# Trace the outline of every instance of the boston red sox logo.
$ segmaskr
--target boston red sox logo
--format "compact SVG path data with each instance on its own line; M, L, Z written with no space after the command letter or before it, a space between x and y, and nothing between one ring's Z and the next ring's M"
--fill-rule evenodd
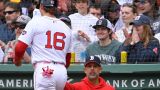
M94 60L94 56L90 56L90 60Z
M99 20L98 23L98 25L101 25L102 24L102 20Z

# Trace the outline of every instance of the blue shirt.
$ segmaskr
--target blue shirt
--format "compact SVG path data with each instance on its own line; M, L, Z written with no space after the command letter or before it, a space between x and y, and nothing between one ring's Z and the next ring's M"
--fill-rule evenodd
M3 24L1 25L0 26L0 40L7 44L9 40L10 41L15 40L16 37L15 32L15 31L8 28L7 25L8 24Z

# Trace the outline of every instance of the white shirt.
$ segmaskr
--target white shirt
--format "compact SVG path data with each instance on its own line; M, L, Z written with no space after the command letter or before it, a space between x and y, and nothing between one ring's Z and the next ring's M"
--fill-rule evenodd
M117 0L117 2L121 5L123 5L125 3L131 3L132 5L133 1L134 0Z
M83 38L79 37L78 36L78 31L80 30L84 32L84 33L88 35L92 43L93 42L98 40L98 39L96 35L95 30L91 27L95 25L98 20L98 18L97 18L91 14L84 15L78 14L80 13L77 13L69 15L69 17L71 20L72 34L73 38L72 42L73 40L72 45L72 51L76 53L76 60L82 62L84 62L84 52L86 48L90 43L90 42L84 40Z
M41 16L41 14L40 10L35 8L33 11L33 17L36 16Z
M77 34L77 31L80 30L84 32L85 33L90 37L91 41L95 41L95 37L96 39L95 34L95 30L91 27L95 25L98 20L98 18L97 18L91 14L88 14L84 16L78 13L73 14L69 15L70 20L71 18L71 22L72 32L75 34Z
M31 20L27 25L22 33L18 39L23 42L27 44L27 45L31 45L31 55L32 63L35 63L41 61L52 61L57 62L66 63L65 59L66 55L66 53L70 52L71 35L71 31L69 27L64 23L60 20L58 19L45 16L41 16L43 17L36 17Z
M123 43L124 42L126 38L124 34L123 29L125 29L125 27L120 28L122 29L116 31L115 33L117 37L118 41ZM132 26L129 26L129 28L126 28L128 33L131 33Z
M120 30L124 25L122 18L120 17L117 21L115 25L113 25L113 30L114 32Z

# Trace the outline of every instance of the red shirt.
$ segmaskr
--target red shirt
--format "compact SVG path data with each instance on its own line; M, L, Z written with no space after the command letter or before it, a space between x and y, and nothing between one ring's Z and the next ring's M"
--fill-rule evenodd
M64 90L115 90L112 86L105 82L105 80L103 78L99 77L99 84L98 85L94 85L89 81L87 77L86 77L79 82L73 83L74 84L66 83Z

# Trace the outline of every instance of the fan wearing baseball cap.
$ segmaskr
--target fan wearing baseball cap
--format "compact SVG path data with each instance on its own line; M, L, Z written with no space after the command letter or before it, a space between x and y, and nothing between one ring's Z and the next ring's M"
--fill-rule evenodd
M150 20L147 16L143 15L140 15L136 17L134 21L130 23L131 25L132 23L133 27L132 31L131 36L126 38L126 39L122 45L119 49L117 54L115 55L118 55L118 60L120 57L120 52L122 51L126 51L128 54L127 59L128 63L149 63L154 62L154 63L159 61L160 57L160 46L159 42L155 37L154 39L153 34L150 24ZM118 61L120 61L119 59Z
M20 15L22 16L19 16L16 20L12 22L13 26L15 27L16 39L18 39L18 38L27 24L31 19L29 16L25 15Z
M145 25L150 25L150 18L149 17L142 14L142 15L137 16L134 21L129 24L136 26Z
M67 82L65 86L65 89L63 90L115 90L112 86L107 83L106 82L103 78L99 76L102 70L102 68L100 59L96 56L90 56L88 57L87 57L85 62L84 65L84 73L87 75L79 82L77 82L72 84Z
M7 53L8 51L8 50L12 48L13 50L15 46L18 38L23 31L26 25L31 19L29 16L25 15L22 15L20 16L15 20L12 22L12 25L15 29L16 39L8 42L6 46L5 47L5 57L3 61L4 63L13 63L13 61L10 62L9 59L9 58L13 58ZM31 60L30 55L30 47L28 48L27 49L24 55L23 54L23 59L25 63L30 63L30 58Z
M115 54L121 44L121 43L116 40L112 40L111 38L112 30L110 29L113 29L109 27L108 22L106 19L99 19L93 27L95 30L96 36L97 36L99 40L94 42L95 43L90 44L86 49L86 54L87 58L89 56L94 56L94 55L98 56L103 64L112 64L116 62L116 59Z

